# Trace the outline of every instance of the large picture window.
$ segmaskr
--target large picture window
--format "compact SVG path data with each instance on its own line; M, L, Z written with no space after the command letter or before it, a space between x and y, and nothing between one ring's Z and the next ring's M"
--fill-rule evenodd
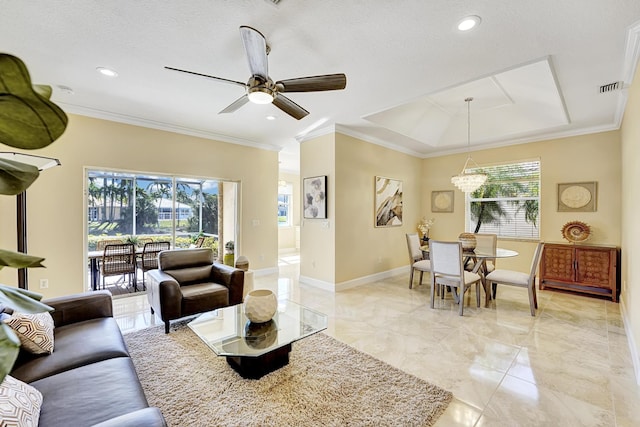
M467 197L466 202L467 231L477 233L494 233L500 237L534 239L539 238L539 215L540 161L527 161L524 162L504 164L473 169L473 171L481 171L489 176L486 183Z
M199 237L205 237L204 246L210 247L218 254L219 240L223 239L224 243L235 240L236 232L236 199L237 183L210 179L201 179L99 170L87 170L87 195L86 199L87 219L88 250L94 250L100 240L117 238L124 241L169 241L174 248L184 248L195 244Z

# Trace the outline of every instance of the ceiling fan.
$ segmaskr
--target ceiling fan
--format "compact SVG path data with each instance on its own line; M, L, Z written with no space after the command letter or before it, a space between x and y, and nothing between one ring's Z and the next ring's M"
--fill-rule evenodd
M245 88L247 93L222 110L218 114L234 112L249 101L259 104L265 104L272 103L281 110L298 120L310 113L282 93L301 92L309 92L339 90L346 88L346 75L343 73L295 78L273 82L268 73L268 65L267 56L270 50L265 38L260 32L250 26L240 26L240 33L247 56L251 75L247 83L180 69L165 66L166 69L204 77L228 83L239 85Z

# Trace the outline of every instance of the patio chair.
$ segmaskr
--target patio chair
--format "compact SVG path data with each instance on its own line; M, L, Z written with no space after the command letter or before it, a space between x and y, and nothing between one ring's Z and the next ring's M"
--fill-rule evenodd
M129 276L129 284L133 283L134 289L137 292L136 275L136 252L135 245L128 243L122 243L118 244L109 244L105 246L100 267L102 278L102 285L105 289L105 277L118 275Z
M205 237L203 236L201 236L197 238L192 247L195 248L201 248L204 243L205 239Z
M97 241L96 246L96 250L104 250L107 245L111 245L122 244L123 242L122 240L118 239L107 239L103 240Z
M153 242L145 243L140 258L137 263L138 264L138 268L142 270L143 280L143 289L146 289L146 272L158 268L158 255L161 251L170 249L170 242L164 241L157 242Z

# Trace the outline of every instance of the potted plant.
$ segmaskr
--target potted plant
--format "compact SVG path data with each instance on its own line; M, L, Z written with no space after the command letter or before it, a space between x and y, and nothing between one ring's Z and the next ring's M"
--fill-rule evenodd
M435 221L435 219L434 218L428 219L425 217L423 217L417 226L418 229L422 235L422 240L421 245L425 246L429 244L429 235L430 229Z
M58 106L48 100L53 92L50 86L32 85L27 68L21 60L11 55L0 53L0 97L3 101L0 105L0 143L16 148L30 150L46 147L62 135L67 125L67 116ZM32 165L7 159L0 159L0 194L14 196L24 192L39 175L39 169ZM14 310L26 313L36 313L53 309L39 302L41 295L22 289L0 284L0 314L6 311ZM20 341L13 331L4 322L0 322L0 384L10 371L16 359L20 346ZM0 269L4 267L20 268L43 267L41 258L6 250L0 249Z
M234 241L229 241L224 244L226 245L225 246L226 252L224 256L223 261L225 265L234 266L234 250L235 248Z

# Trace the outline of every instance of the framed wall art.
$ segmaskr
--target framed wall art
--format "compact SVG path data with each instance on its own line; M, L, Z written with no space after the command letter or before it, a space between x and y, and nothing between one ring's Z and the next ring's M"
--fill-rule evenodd
M375 181L375 227L389 227L402 225L402 214L403 202L402 181L389 178L376 176Z
M313 219L327 219L327 176L317 176L315 177L303 178L303 198L304 218Z
M446 213L450 213L454 211L454 190L446 190L444 191L431 191L431 211L439 213L443 212Z
M597 182L578 182L576 183L558 183L557 192L558 212L595 212L597 207Z

